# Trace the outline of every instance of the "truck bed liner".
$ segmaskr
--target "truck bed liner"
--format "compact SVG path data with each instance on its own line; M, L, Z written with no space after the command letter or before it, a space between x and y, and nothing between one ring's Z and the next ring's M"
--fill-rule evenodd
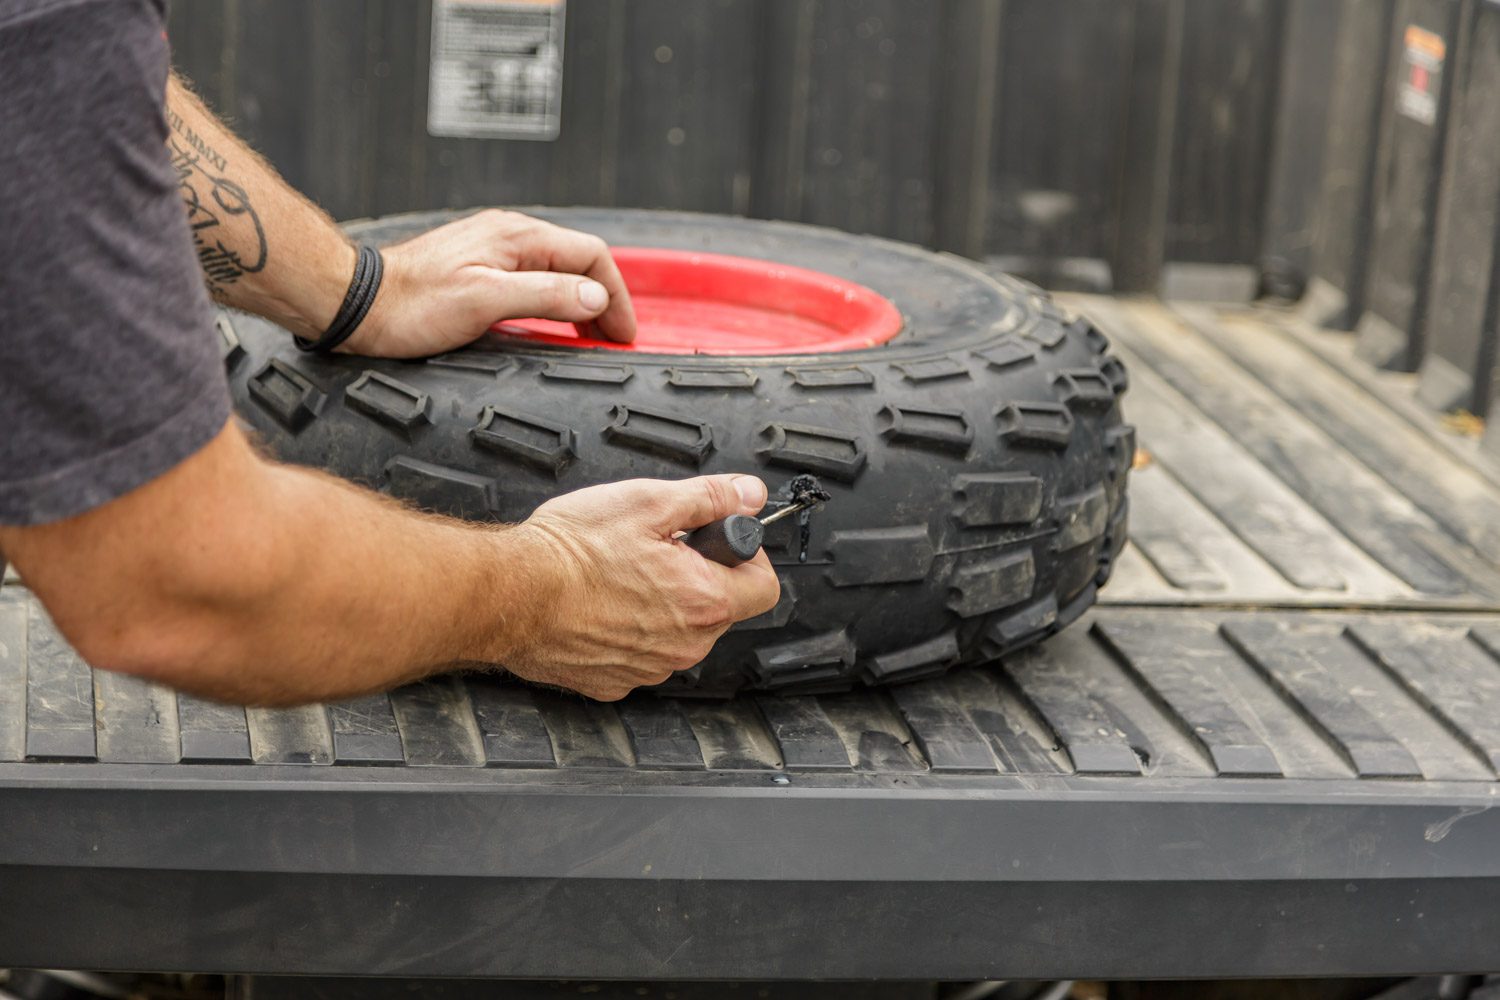
M476 676L448 677L326 709L241 712L87 668L21 586L0 591L0 960L10 965L373 975L634 978L998 978L1402 974L1500 969L1500 785L1500 473L1341 364L1338 348L1281 314L1076 298L1133 362L1128 414L1142 430L1129 546L1101 606L1070 631L1003 664L887 691L691 703L641 696L607 706Z

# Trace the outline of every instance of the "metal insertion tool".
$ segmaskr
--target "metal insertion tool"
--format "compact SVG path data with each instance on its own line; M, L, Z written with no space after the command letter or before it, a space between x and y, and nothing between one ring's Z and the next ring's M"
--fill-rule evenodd
M752 559L762 545L765 526L792 515L812 511L830 499L830 495L813 476L804 475L793 478L784 491L792 496L789 504L762 518L736 514L719 519L684 535L682 539L688 546L712 561L731 567Z

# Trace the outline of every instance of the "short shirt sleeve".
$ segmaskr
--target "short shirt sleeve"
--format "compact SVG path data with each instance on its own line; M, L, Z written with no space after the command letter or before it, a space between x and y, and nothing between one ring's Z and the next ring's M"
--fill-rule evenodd
M29 525L67 518L99 506L166 472L206 444L229 419L228 392L213 329L213 316L165 142L164 98L169 59L161 0L0 0L0 223L0 524Z

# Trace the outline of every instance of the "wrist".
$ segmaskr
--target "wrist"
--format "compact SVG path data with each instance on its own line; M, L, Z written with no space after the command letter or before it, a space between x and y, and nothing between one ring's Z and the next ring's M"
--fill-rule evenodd
M380 284L367 314L352 334L334 352L341 354L352 354L370 357L390 357L384 348L387 339L385 334L392 322L392 316L401 298L401 256L398 250L389 249L381 252L384 263Z
M299 338L310 342L320 338L337 316L354 274L359 251L352 243L337 234L336 241L299 264L300 275L284 283L279 304L252 309L275 320Z
M500 528L467 529L477 535L478 545L474 547L477 566L478 595L470 608L485 608L489 612L467 616L476 629L471 637L471 658L486 663L506 665L528 660L531 649L550 633L548 617L562 599L567 588L561 577L561 567L552 540L526 523Z

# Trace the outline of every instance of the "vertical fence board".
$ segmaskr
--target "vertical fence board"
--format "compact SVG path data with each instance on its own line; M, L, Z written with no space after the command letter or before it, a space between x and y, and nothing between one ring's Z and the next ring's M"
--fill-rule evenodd
M940 72L934 201L936 246L971 257L981 257L986 243L993 133L1004 92L999 80L1000 50L1006 5L1005 0L948 0L943 14L945 69Z
M1465 49L1454 58L1455 86L1438 217L1430 293L1429 351L1422 365L1418 398L1433 409L1483 413L1491 395L1489 373L1494 364L1496 345L1495 310L1500 271L1496 237L1500 232L1500 100L1500 5L1485 3L1471 9L1472 26Z
M909 5L896 0L852 0L819 5L813 33L805 175L799 218L860 233L874 233L920 243L931 243L934 232L932 213L936 159L934 154L937 119L933 111L942 35L939 24L940 4Z
M1125 130L1113 215L1115 229L1111 265L1116 290L1132 292L1155 291L1160 284L1167 246L1166 228L1172 181L1172 168L1184 26L1188 0L1137 0L1134 10Z
M1005 11L999 89L1007 97L993 126L985 241L987 248L1031 259L1107 257L1113 179L1119 174L1130 60L1128 41L1132 20L1129 4L1058 4L1049 0L1011 0Z
M1395 0L1342 0L1343 11L1334 58L1334 73L1323 171L1315 216L1311 284L1303 313L1311 322L1337 329L1352 329L1363 311L1376 170L1376 157L1383 117Z
M1312 269L1313 227L1324 163L1336 63L1334 56L1345 5L1327 0L1289 0L1281 65L1281 84L1273 120L1274 134L1268 181L1262 272L1268 288L1285 299L1300 298Z
M758 22L755 0L703 0L686 6L673 0L632 0L625 27L624 86L616 195L626 204L740 214L749 213L755 137Z
M236 2L216 3L179 3L168 5L168 35L172 51L174 67L192 81L197 92L213 106L222 106L231 96L225 76L225 50L235 42L232 31Z
M1254 262L1259 252L1266 181L1266 158L1275 103L1283 4L1276 0L1191 0L1186 9L1169 227L1167 257L1177 261L1216 264Z
M1358 325L1360 357L1378 366L1403 371L1414 371L1422 357L1437 198L1442 167L1446 123L1457 54L1461 48L1458 36L1460 0L1400 0L1390 43L1392 47L1377 176L1367 307ZM1443 38L1447 50L1438 96L1434 122L1429 123L1400 112L1400 84L1411 71L1404 58L1407 28L1421 29Z
M294 187L306 192L325 185L329 172L329 165L313 162L308 154L307 136L312 88L312 65L327 47L343 44L337 40L312 40L311 7L300 0L239 0L233 25L234 47L226 52L225 78L233 100L215 109L230 120L237 133L269 160Z

